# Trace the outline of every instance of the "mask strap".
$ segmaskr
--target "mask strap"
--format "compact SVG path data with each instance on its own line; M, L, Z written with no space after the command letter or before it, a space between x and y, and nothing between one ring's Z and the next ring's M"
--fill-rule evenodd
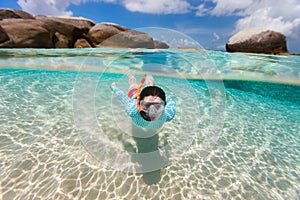
M140 95L141 89L145 81L145 76L144 74L137 88L137 107L139 112L142 110L140 104Z

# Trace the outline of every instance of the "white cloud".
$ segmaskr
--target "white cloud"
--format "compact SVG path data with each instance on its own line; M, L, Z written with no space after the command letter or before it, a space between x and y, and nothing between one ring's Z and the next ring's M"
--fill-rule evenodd
M93 2L102 2L113 3L117 1L118 0L18 0L18 4L22 9L23 10L32 14L38 14L54 16L71 16L73 15L72 11L66 9L68 9L68 8L71 4L78 5L82 3Z
M118 3L124 6L128 10L133 12L137 12L155 14L181 14L190 12L191 6L187 0L18 0L18 3L23 10L28 12L32 14L55 15L60 16L71 16L73 15L72 11L68 10L68 7L72 4L78 5L83 3L92 2Z
M236 22L236 26L234 32L236 32L242 29L252 27L262 27L278 31L284 34L288 37L296 38L300 38L299 32L300 32L300 0L285 0L284 2L280 1L260 0L245 0L241 1L233 0L205 0L207 6L208 4L207 2L213 3L214 6L209 7L204 5L203 3L199 5L198 10L195 14L200 16L204 14L216 16L240 16L241 18Z
M220 40L220 36L216 33L214 31L213 35L214 37L213 42L216 42Z
M127 10L134 12L138 12L154 14L181 14L189 12L191 5L185 0L123 0L123 4Z
M196 7L196 16L203 16L207 15L210 11L210 9L208 8L206 8L205 4L200 4L200 5Z
M28 12L32 14L54 15L59 16L72 16L72 12L65 9L71 4L69 3L78 3L78 0L62 0L64 1L58 0L18 0L18 2L17 2L22 9L23 10Z
M236 26L236 31L246 28L251 27L262 27L278 31L284 34L288 37L300 39L300 34L299 36L300 28L300 2L296 0L286 0L284 3L276 2L270 5L265 2L265 7L257 7L255 11L247 15L243 18L237 21Z
M248 16L237 21L236 26L236 31L237 31L250 27L262 27L281 32L287 36L294 38L299 38L300 26L300 18L288 19L285 16L281 15L276 16L278 17L273 17L270 15L272 11L271 7L263 9L259 9L255 12L249 16Z
M213 3L216 3L216 6L212 9L211 14L214 15L220 16L221 15L242 15L245 10L251 6L251 3L253 6L253 0L217 0L213 0Z
M194 8L196 9L196 16L212 15L217 16L241 16L245 15L245 13L251 12L252 8L255 3L254 0L245 0L241 1L233 0L205 0L203 4L202 2L198 7Z

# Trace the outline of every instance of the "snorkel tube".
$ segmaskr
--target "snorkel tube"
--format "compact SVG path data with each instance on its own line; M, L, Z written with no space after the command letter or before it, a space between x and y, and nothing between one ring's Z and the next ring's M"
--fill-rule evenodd
M144 74L137 88L137 107L139 112L141 112L142 108L141 110L140 101L140 97L141 89L145 81L145 76Z

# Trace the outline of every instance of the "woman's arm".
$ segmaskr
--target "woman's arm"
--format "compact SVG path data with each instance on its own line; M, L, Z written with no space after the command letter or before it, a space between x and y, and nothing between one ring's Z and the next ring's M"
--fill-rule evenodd
M112 83L110 86L111 90L115 93L117 97L122 103L125 108L126 108L128 104L130 99L123 91L118 88L117 89L116 83Z
M130 99L123 91L118 88L117 88L115 83L112 83L110 87L111 87L111 90L115 93L117 97L122 103L127 113L130 117L134 117L137 113L138 115L138 111L135 98L136 95L135 95Z
M176 113L176 103L173 99L168 97L166 101L165 114L166 112L166 121L171 121L174 117Z

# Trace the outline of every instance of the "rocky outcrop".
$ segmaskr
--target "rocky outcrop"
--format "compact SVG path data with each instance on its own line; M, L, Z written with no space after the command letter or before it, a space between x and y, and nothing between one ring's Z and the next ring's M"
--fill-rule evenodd
M129 30L125 31L122 31L106 39L98 45L96 46L101 47L106 47L125 48L154 48L154 43L153 38L149 36L149 35L142 32L137 31L133 30Z
M161 41L155 40L154 41L154 48L161 49L165 49L170 47L165 43Z
M282 34L278 32L262 28L249 28L243 30L232 36L226 44L226 50L229 52L239 52L258 53L275 54L288 53L286 43L286 37Z
M78 39L87 38L86 35L88 33L89 29L95 25L95 23L87 19L81 18L71 18L44 16L36 16L36 20L43 22L45 24L44 26L51 34L56 36L56 39L54 45L57 48L73 48L75 43Z
M109 38L122 32L125 31L129 30L128 28L111 23L101 23L97 24L90 29L88 33L88 37L91 41L94 46L98 46L99 45L104 41Z
M159 41L154 41L152 37L145 33L137 31L112 23L102 23L96 24L91 20L83 18L69 17L35 16L32 15L23 11L8 9L0 9L0 48L80 48L103 47L130 48L168 48L168 45Z
M46 25L42 22L37 20L29 19L17 19L13 18L11 19L5 19L0 21L0 25L5 32L8 37L4 42L0 43L0 47L13 48L54 48L53 41L53 36L44 26Z
M6 9L0 9L0 20L5 19L15 18L30 19L35 19L32 15L26 12L20 10Z
M75 42L74 47L77 48L91 48L92 47L88 41L82 38L83 39L79 39Z
M1 43L5 42L9 40L9 38L7 34L3 28L1 26L0 29L0 43Z

